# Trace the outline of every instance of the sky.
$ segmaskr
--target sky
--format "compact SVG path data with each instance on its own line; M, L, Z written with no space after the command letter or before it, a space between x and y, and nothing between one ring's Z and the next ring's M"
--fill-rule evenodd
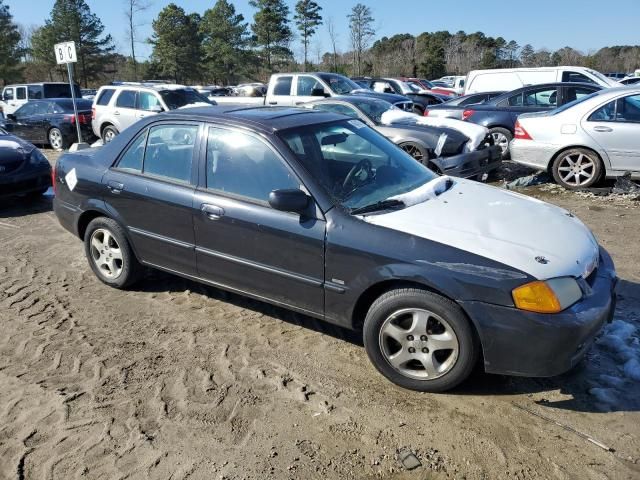
M360 1L372 8L378 38L399 33L419 34L425 31L448 30L453 33L462 30L468 33L481 31L490 36L501 36L508 40L516 40L521 46L528 43L537 48L557 49L568 45L585 53L596 50L604 46L640 44L638 24L640 20L640 0L617 0L614 8L605 8L601 0L523 0L512 2L505 0L459 0L455 2L416 0L401 2L386 0L315 0L324 8L322 13L325 18L331 17L339 33L339 51L346 51L349 46L348 23L347 16L351 8ZM87 0L92 12L99 16L105 26L105 31L113 36L118 51L124 54L128 53L125 29L125 0ZM4 0L17 22L28 26L43 24L50 13L55 0ZM172 1L166 0L147 0L152 4L145 17L140 19L139 35L141 39L148 38L152 33L151 23L160 10ZM215 0L173 0L189 12L202 13L214 5ZM326 27L320 27L311 47L312 52L330 50ZM249 0L231 0L249 23L256 11L249 6ZM152 48L142 43L136 47L140 57L148 57ZM296 0L287 0L293 13ZM300 49L296 43L293 50L298 56Z

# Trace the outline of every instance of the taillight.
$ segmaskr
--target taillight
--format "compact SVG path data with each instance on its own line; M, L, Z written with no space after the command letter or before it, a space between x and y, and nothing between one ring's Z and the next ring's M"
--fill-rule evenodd
M533 140L531 136L529 134L522 126L519 122L520 121L516 121L515 127L514 130L514 137L515 139L526 140Z
M74 125L76 120L75 115L65 115L64 118L65 121L69 121L72 125Z
M425 117L429 116L429 110L427 109L425 109L423 116L425 116Z
M57 163L54 163L51 170L51 178L52 186L54 194L55 196L57 193L57 186L56 182L57 178Z
M466 120L472 116L475 112L476 111L472 110L468 109L470 110L464 110L462 116L462 120Z

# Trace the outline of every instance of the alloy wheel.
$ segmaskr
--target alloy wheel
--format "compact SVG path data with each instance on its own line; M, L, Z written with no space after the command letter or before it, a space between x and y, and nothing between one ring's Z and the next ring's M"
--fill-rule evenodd
M59 149L58 150L63 148L63 140L61 132L57 129L52 129L49 133L49 142L52 148L57 149Z
M418 147L412 144L406 144L401 146L401 148L410 155L416 160L420 162L424 159L424 156Z
M379 338L380 350L391 367L401 374L407 377L420 380L431 380L441 377L450 371L456 363L459 353L459 344L457 336L452 328L442 317L428 310L412 308L395 311L387 318L380 329Z
M116 135L114 131L111 129L109 129L105 132L104 137L104 143L109 143L114 139Z
M509 140L503 133L499 132L494 132L491 134L494 142L494 145L499 146L503 154L507 152L508 150L509 144Z
M116 278L122 273L123 267L123 256L119 245L114 236L107 229L97 229L92 233L90 247L91 257L101 274L106 278L111 280Z
M562 181L568 185L574 187L579 187L592 181L597 171L595 161L591 158L583 153L579 152L573 152L564 156L560 161L558 167L558 173Z

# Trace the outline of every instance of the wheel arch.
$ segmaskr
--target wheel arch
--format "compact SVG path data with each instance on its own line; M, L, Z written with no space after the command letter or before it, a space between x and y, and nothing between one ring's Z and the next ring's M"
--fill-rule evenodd
M121 227L132 250L136 258L139 262L140 258L132 240L129 231L120 217L106 210L97 205L91 205L79 216L76 225L76 232L79 238L83 241L86 233L86 230L90 222L96 218L103 217L109 218L115 221Z

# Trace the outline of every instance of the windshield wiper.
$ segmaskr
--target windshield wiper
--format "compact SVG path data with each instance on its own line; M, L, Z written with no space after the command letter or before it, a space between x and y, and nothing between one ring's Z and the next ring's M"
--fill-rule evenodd
M356 208L350 210L350 214L354 215L374 212L383 210L404 208L405 204L402 201L394 199L389 199L387 200L379 201L375 203Z

